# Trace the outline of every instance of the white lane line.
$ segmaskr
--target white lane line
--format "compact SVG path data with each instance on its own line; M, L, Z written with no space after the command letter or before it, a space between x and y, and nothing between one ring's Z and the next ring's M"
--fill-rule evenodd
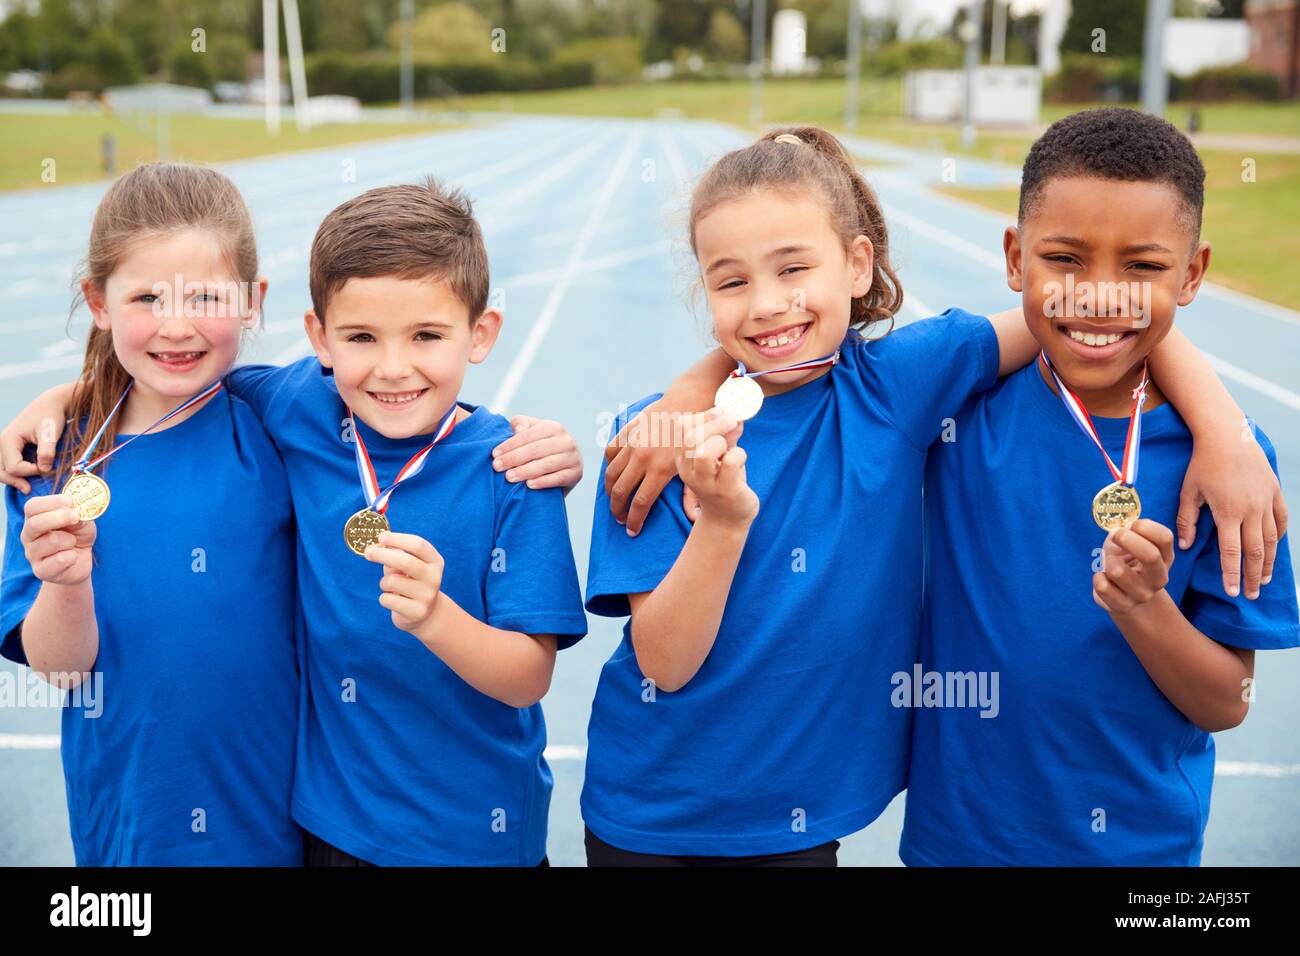
M6 364L0 365L0 380L3 380L64 369L79 368L83 365L84 355L80 354L54 356L27 362Z
M1239 305L1281 321L1300 326L1300 313L1281 306L1211 282L1203 282L1201 290L1202 295L1208 292L1211 296Z
M636 247L587 260L579 265L576 271L579 276L609 270L628 263L665 254L671 251L671 241L665 240ZM536 271L507 277L502 281L502 285L508 288L547 284L558 279L563 272L562 268Z
M511 218L535 196L606 148L617 136L616 132L590 141L580 148L571 152L561 160L552 164L542 173L529 177L525 185L508 193L489 197L483 202L484 212L478 217L484 234L492 233Z
M886 216L905 226L911 231L943 245L989 267L1001 275L1005 275L1005 261L1003 257L995 255L980 247L927 222L893 207L885 206ZM1202 354L1219 375L1255 391L1296 411L1300 411L1300 395L1281 386L1202 350ZM1250 303L1252 307L1268 305L1256 300Z
M548 760L585 760L586 754L586 748L581 746L552 744L545 748L544 755Z
M1216 776L1242 776L1279 778L1300 775L1300 764L1276 764L1253 762L1217 761L1215 770Z
M1266 395L1300 412L1300 395L1270 381L1212 355L1203 352L1211 367L1221 376Z
M1228 761L1221 760L1216 763L1215 776L1257 777L1278 779L1300 775L1300 764ZM60 745L60 734L0 734L0 750L57 750ZM584 761L587 753L586 747L578 745L550 744L544 751L545 759L553 761Z
M586 221L581 235L571 249L562 274L552 287L540 313L530 328L528 337L505 376L489 406L494 412L503 413L513 399L539 348L557 314L563 298L606 214L618 187L624 178L633 156L644 136L644 127L638 124L627 140Z
M676 144L673 126L661 125L658 130L658 135L662 148L671 170L676 185L679 189L686 182L689 177L688 171L681 153Z
M60 734L19 734L5 733L0 735L0 750L43 750L58 749L60 745Z

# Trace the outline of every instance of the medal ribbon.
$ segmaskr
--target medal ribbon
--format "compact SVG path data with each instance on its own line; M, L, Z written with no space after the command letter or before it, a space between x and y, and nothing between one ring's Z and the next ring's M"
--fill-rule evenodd
M1123 458L1123 471L1116 467L1101 442L1089 414L1079 399L1060 379L1045 352L1042 356L1057 385L1060 396L1071 416L1080 427L1092 440L1101 452L1115 480L1131 487L1135 484L1138 472L1141 431L1141 409L1146 399L1146 391L1149 381L1147 365L1144 360L1141 382L1132 392L1134 402L1127 433Z
M223 381L219 379L169 412L147 428L125 440L106 452L93 459L90 458L110 423L115 417L134 384L133 380L128 384L116 404L90 442L84 454L72 466L72 474L89 472L112 455L124 448L137 438L142 437L174 417L219 391L223 386Z
M391 494L403 482L418 475L422 470L431 450L451 433L455 425L457 406L455 402L437 427L431 442L409 459L388 488L381 491L375 470L354 417L348 408L348 413L353 426L355 453L358 471L368 507L379 514L386 512Z
M742 377L756 378L763 375L789 371L811 369L829 365L836 365L841 351L837 348L833 354L817 359L813 359L777 368L755 372L747 371L744 363L738 361L737 369L732 372L729 377L733 378Z

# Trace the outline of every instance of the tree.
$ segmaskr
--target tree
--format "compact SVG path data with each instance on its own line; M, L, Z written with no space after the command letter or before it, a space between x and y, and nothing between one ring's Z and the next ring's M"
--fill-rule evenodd
M440 61L485 59L492 56L492 26L476 10L462 3L445 3L422 12L415 18L412 31L415 56ZM400 49L402 40L402 24L398 21L389 26L389 43L392 49Z
M1105 53L1114 56L1141 56L1142 50L1146 4L1125 0L1072 0L1071 12L1061 44L1061 54L1094 52L1094 30L1104 30Z
M734 14L724 9L715 9L710 16L707 34L707 47L712 57L716 60L724 62L745 62L748 57L748 42L745 29Z

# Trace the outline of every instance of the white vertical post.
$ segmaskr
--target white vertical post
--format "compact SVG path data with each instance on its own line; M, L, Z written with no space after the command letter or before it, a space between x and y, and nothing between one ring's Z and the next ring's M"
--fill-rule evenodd
M297 126L300 131L305 131L311 128L311 119L308 113L308 98L305 74L305 68L297 0L283 0L285 20L286 40L295 117Z
M992 13L990 63L1002 66L1005 60L1005 51L1007 24L1007 6L1008 0L992 0L993 6Z
M845 129L852 130L856 128L861 52L861 0L849 0L848 26L846 60L846 85L844 115L843 121Z
M1163 43L1165 27L1170 13L1171 0L1147 0L1146 15L1144 31L1142 79L1141 84L1142 108L1145 112L1162 117L1166 106L1168 81L1163 62Z
M765 7L765 0L750 0L752 7L751 38L751 100L750 121L756 125L762 121L762 75L766 44L765 31L766 24Z
M269 135L278 135L280 127L279 62L278 0L263 0L263 49L264 71L265 115L266 128Z

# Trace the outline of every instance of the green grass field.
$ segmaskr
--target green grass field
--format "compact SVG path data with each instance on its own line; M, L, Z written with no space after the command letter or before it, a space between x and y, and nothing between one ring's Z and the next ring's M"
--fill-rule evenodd
M144 162L160 159L152 117L116 116L90 112L62 114L0 114L0 190L38 188L48 184L42 181L45 159L55 159L55 184L68 184L106 178L101 166L101 137L108 131L116 138L116 166L122 172ZM429 131L437 127L428 123L368 123L324 125L300 134L289 115L283 118L280 136L269 137L261 120L212 118L192 115L176 115L168 120L169 159L210 163Z

